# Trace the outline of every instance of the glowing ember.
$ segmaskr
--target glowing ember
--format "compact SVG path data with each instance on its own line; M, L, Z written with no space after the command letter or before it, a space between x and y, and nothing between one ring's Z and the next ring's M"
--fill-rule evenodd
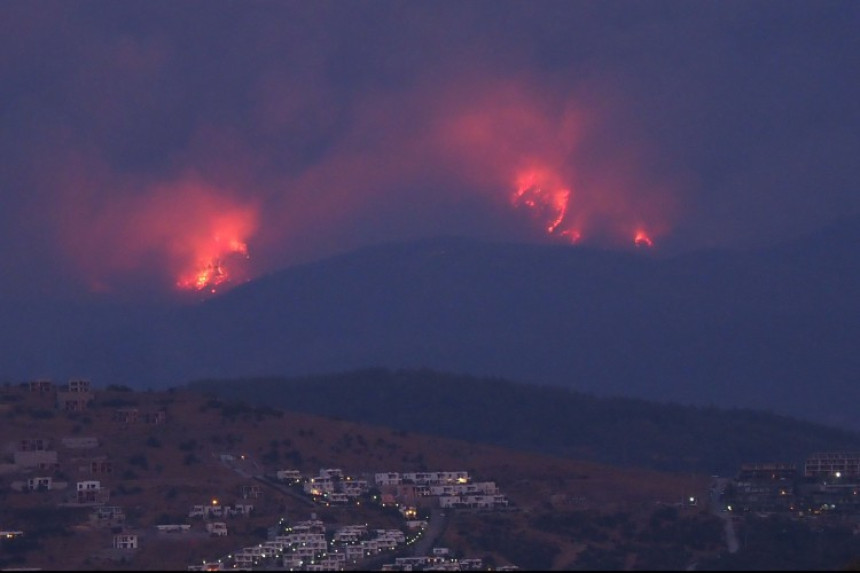
M231 255L240 254L248 258L247 244L233 238L225 243L215 236L210 247L214 250L215 254L207 258L199 259L197 267L191 274L185 275L177 281L177 287L184 289L201 291L209 288L211 293L216 293L216 287L230 280L230 276L225 266L225 259Z
M654 245L653 241L645 232L640 230L636 234L634 238L634 243L636 247L653 247Z
M522 206L534 211L540 217L546 220L546 230L548 234L556 233L563 222L567 213L571 193L569 189L560 186L552 175L545 171L531 170L520 174L517 178L517 187L511 199L514 206ZM565 236L575 243L579 238L579 233L569 229L560 231L558 235Z
M581 240L582 236L580 231L573 229L567 229L558 233L567 239L572 243L577 243Z

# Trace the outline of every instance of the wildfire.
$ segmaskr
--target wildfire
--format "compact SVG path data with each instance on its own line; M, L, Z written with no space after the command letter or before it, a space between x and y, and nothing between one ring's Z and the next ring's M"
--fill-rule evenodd
M636 216L628 204L617 200L617 193L598 194L594 192L578 194L578 200L575 205L571 203L572 193L559 174L547 168L533 168L519 172L515 179L514 190L510 197L513 207L527 209L536 220L540 222L547 234L571 243L580 243L586 231L588 240L603 241L616 244L621 237L628 236L622 229L630 229L630 219ZM646 232L637 222L633 234L633 245L637 248L651 248L655 246L652 231Z
M517 207L525 207L535 212L537 216L545 220L547 234L557 234L574 242L580 240L580 233L572 229L559 229L567 214L571 194L570 190L559 184L556 177L545 170L531 170L520 173L517 178L516 187L511 199L513 205Z
M226 266L228 260L240 255L249 258L247 246L244 242L234 238L223 242L220 237L215 236L207 250L212 254L206 254L197 259L197 263L194 269L182 275L176 284L179 288L200 291L209 289L213 294L218 286L229 281L231 277Z
M572 243L577 243L581 240L582 236L580 231L573 229L567 229L560 232L561 236L566 238Z
M637 247L645 247L650 248L654 246L654 241L643 231L641 230L636 232L634 239L634 245Z

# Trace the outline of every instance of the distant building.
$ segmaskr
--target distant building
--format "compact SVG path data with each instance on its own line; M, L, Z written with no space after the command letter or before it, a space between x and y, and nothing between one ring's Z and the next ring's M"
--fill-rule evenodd
M76 487L76 497L75 499L78 504L89 504L104 503L109 497L109 493L107 489L103 488L99 480L87 480L77 482Z
M740 511L791 511L796 505L796 495L797 469L795 464L781 463L764 463L760 464L743 464L733 484L732 489L726 501Z
M54 384L51 380L43 379L35 380L29 382L29 391L35 393L50 393L54 391Z
M53 483L53 478L49 476L43 477L34 477L28 478L27 483L27 491L47 491L52 489Z
M88 392L78 392L80 391L71 392L67 390L63 391L57 391L56 398L56 406L58 410L65 412L78 412L86 410L94 400L92 394Z
M117 526L122 524L125 520L125 514L123 508L119 506L105 506L107 505L95 508L89 517L92 524L99 526Z
M114 411L112 417L113 421L125 424L129 424L136 423L139 418L139 409L132 407L128 407L126 408L119 408Z
M65 437L60 440L62 444L65 448L74 449L90 449L98 447L99 443L99 439L96 437Z
M17 451L13 453L14 464L20 469L29 468L34 468L43 471L57 471L59 468L58 455L56 450L34 450L32 451Z
M121 534L117 534L113 536L113 547L116 549L122 549L131 550L138 549L138 535L134 534L123 533Z
M49 450L51 446L50 440L42 438L30 438L19 440L16 446L16 451L22 452L41 451Z
M211 535L216 536L224 536L228 535L228 531L226 523L219 521L211 522L206 524L206 529Z
M242 485L240 489L240 493L243 499L256 499L262 497L262 486L255 484L249 485Z
M804 471L804 477L809 478L832 478L837 477L843 479L860 478L860 452L819 452L811 455L806 461Z
M91 393L91 381L84 379L70 379L67 385L67 391L73 393Z

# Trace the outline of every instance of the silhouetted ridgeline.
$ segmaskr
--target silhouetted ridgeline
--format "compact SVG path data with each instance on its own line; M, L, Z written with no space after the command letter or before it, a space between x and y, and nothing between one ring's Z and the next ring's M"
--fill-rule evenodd
M0 330L0 376L8 380L86 376L98 384L118 383L137 388L170 388L190 380L275 375L295 377L372 367L423 369L503 378L538 385L550 385L604 397L621 396L659 402L765 410L858 432L860 309L860 216L764 251L703 250L664 258L655 253L602 250L584 246L498 243L452 237L371 246L265 275L200 304L180 305L120 301L102 297L65 303L35 298L28 302L0 300L4 328Z
M779 461L802 464L807 455L822 450L860 449L860 434L756 410L658 404L636 399L597 397L560 388L516 383L500 379L448 374L427 370L364 369L345 373L291 378L260 378L201 380L188 384L193 389L247 402L405 430L615 464L642 466L661 470L735 474L741 463Z

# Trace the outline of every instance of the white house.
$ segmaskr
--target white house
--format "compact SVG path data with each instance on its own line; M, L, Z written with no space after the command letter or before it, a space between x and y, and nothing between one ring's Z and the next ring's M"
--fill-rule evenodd
M276 475L277 479L283 481L301 481L303 477L299 470L277 470Z
M389 472L385 473L375 473L374 480L377 486L390 486L399 485L402 480L400 474L397 472Z
M27 483L27 491L44 491L51 490L53 485L52 478L53 477L48 476L44 477L36 477L28 478Z
M333 479L329 477L314 477L303 484L303 489L305 493L314 496L322 495L326 493L331 493L335 492L335 484Z
M138 536L135 534L128 534L124 533L122 534L117 534L113 536L113 547L116 549L138 549Z
M343 470L338 468L324 468L319 471L319 477L323 478L336 479L343 479L344 477Z
M206 529L211 535L216 536L224 536L228 535L228 531L227 526L225 522L215 521L217 522L210 522L206 524Z
M191 525L187 524L163 524L161 525L156 525L156 529L157 529L159 533L184 533L190 530Z

